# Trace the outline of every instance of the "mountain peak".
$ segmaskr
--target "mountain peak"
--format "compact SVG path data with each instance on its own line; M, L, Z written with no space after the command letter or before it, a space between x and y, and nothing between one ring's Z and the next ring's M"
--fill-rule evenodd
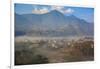
M59 14L63 14L59 11L57 10L53 10L50 12L48 13Z

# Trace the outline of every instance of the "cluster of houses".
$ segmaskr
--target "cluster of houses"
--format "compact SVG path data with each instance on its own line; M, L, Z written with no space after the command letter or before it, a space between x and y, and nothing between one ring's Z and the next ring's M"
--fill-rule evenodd
M93 39L89 38L83 38L81 39L77 39L79 40L74 39L70 40L66 39L50 39L36 40L31 41L29 40L25 40L25 42L31 42L33 44L30 46L41 46L53 48L57 49L58 48L70 47L74 47L75 42L76 43L81 45L77 45L80 46L81 46L82 43L86 41L93 41ZM94 46L94 44L92 42L91 45L92 49Z

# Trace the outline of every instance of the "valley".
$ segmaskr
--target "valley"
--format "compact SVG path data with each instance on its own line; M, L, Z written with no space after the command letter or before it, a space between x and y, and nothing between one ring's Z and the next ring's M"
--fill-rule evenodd
M74 38L74 37L70 39L64 38L38 38L31 37L31 39L27 37L28 38L23 37L25 38L21 37L20 37L21 39L19 39L19 38L15 40L15 65L19 65L38 64L53 63L71 62L84 61L93 61L94 59L94 43L93 38L89 37L81 37L77 38L79 37L75 38L77 37ZM21 40L22 38L24 39L22 40Z

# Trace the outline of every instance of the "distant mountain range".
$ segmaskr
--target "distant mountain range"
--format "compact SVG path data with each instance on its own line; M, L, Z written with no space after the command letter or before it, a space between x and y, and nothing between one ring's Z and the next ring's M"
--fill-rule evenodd
M94 35L94 23L89 23L84 20L80 19L73 15L67 16L63 14L58 11L55 10L48 13L44 14L24 14L20 15L15 13L15 36L25 35L30 36L82 36L86 35L90 36Z

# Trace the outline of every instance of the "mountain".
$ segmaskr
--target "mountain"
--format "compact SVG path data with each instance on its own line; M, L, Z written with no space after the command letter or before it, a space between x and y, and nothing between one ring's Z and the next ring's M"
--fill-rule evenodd
M19 15L15 13L15 35L18 36L23 35L38 36L74 36L89 35L93 35L94 31L94 27L93 23L89 23L84 20L80 19L73 15L67 16L66 16L60 12L55 10L48 13L44 14L25 14Z

